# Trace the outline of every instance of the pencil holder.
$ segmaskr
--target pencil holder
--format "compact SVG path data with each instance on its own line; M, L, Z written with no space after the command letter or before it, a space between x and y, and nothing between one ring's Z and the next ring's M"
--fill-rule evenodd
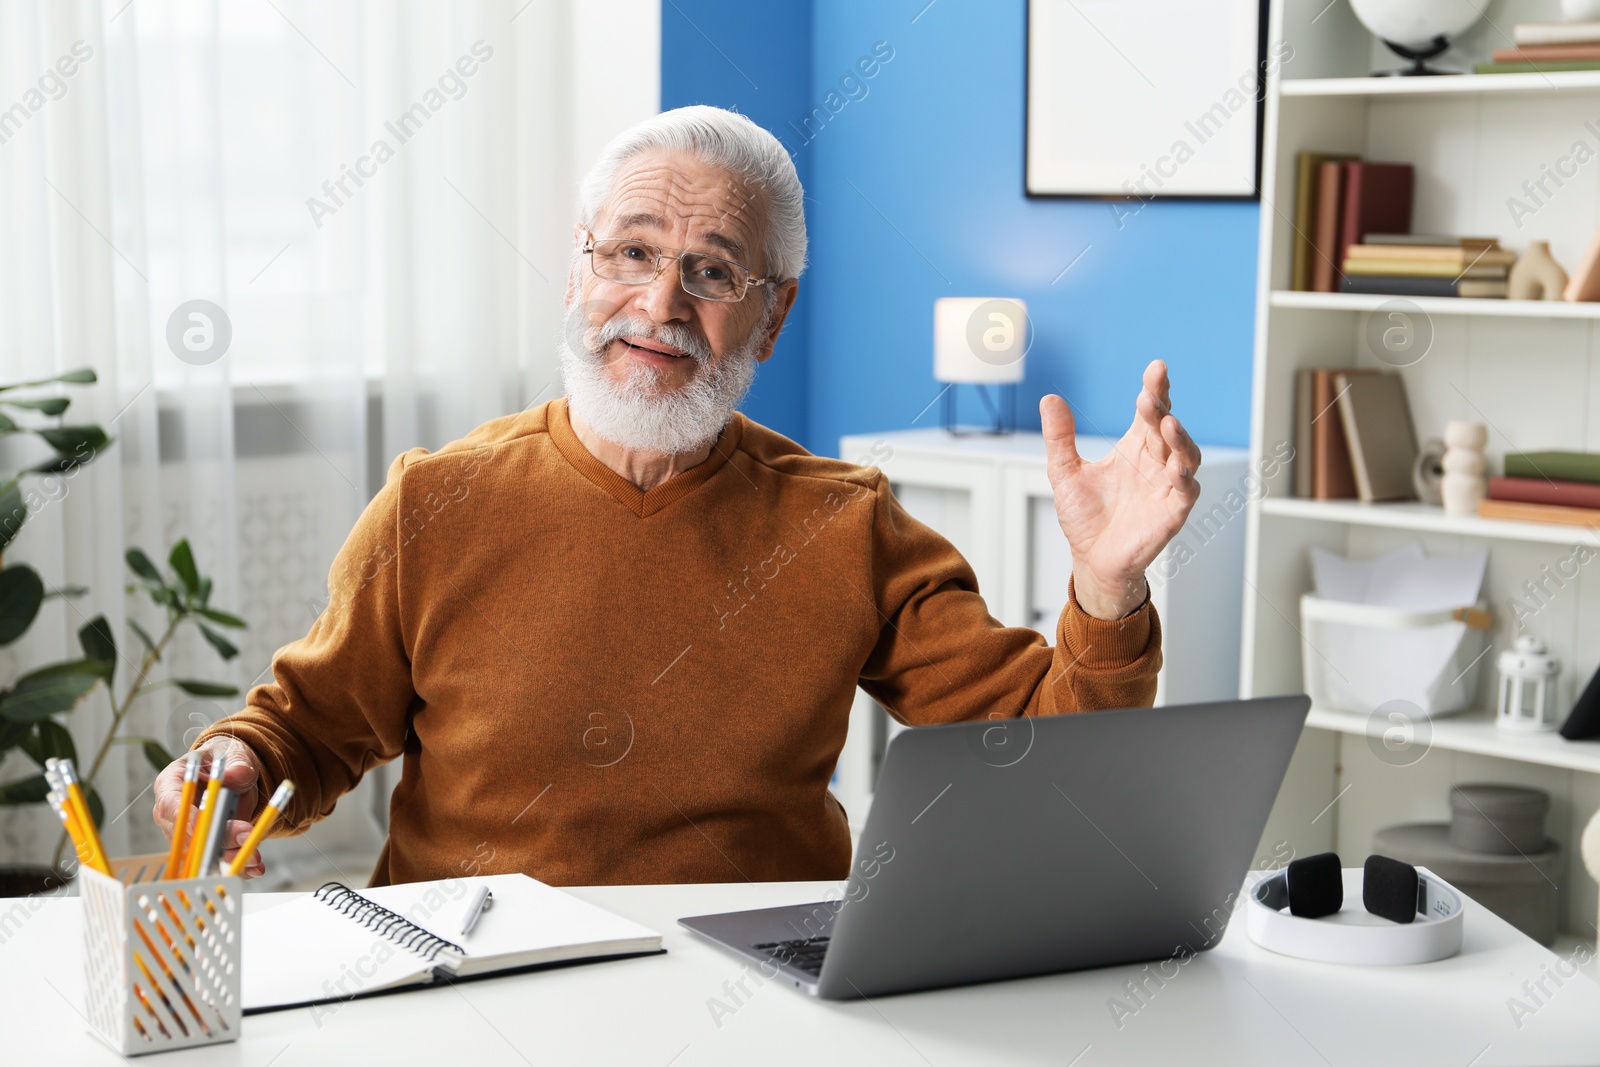
M123 881L83 866L78 873L85 919L86 1012L91 1029L117 1052L132 1055L231 1041L238 1037L241 1023L240 978L241 958L242 880L236 876L153 881L131 881L140 874L160 870L159 865L142 864L136 859L111 862Z

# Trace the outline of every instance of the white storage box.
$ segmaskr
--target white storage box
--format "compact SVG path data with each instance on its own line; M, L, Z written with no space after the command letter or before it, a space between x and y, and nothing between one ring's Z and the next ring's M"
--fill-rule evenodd
M236 1040L241 1022L240 980L241 942L240 932L242 879L236 876L126 883L84 866L78 876L85 918L86 1015L92 1030L118 1053L133 1055ZM112 866L123 878L139 878L127 861L112 860Z
M1305 689L1315 705L1368 714L1393 701L1404 701L1425 717L1447 715L1473 706L1491 615L1482 601L1472 606L1434 611L1410 611L1321 598L1308 594L1301 597L1302 662Z

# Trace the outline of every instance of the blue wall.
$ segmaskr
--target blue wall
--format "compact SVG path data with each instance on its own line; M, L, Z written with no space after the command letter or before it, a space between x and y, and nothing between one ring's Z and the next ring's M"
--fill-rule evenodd
M1106 203L1027 199L1023 194L1024 0L815 0L750 7L706 0L663 0L663 108L696 101L737 107L779 135L794 153L807 189L812 256L795 322L746 410L821 453L833 454L841 434L908 427L939 390L931 375L932 303L940 295L1014 295L1027 301L1036 334L1018 404L1022 424L1037 428L1037 400L1048 391L1062 392L1079 414L1079 432L1120 435L1130 420L1141 369L1150 358L1166 358L1172 368L1176 411L1200 442L1244 446L1248 439L1258 205L1252 202L1153 202L1120 224ZM878 54L893 52L871 78L839 88L879 41ZM812 109L830 104L838 114L797 131ZM809 62L806 84L778 84L799 64ZM963 413L978 414L975 397L962 395ZM733 69L730 59L750 73L760 90ZM716 39L726 60L687 18ZM936 408L915 423L937 424Z
M661 108L666 109L701 103L734 108L769 130L779 130L790 116L802 114L808 106L812 20L810 0L759 4L721 0L662 0ZM809 286L805 280L771 359L760 368L756 382L742 410L753 419L807 445L810 305ZM795 159L801 182L809 189L808 159L801 155Z

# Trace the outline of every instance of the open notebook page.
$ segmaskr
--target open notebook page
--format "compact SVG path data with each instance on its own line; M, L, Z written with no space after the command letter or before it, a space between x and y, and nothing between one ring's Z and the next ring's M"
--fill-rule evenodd
M245 916L242 926L241 999L244 1011L346 998L394 987L430 981L434 965L338 912L326 902L309 896Z
M462 946L466 957L458 960L446 952L436 962L461 977L540 963L659 950L661 938L655 931L518 873L432 882L401 884L362 890L360 894L444 939ZM462 918L473 888L487 883L494 901L469 935L461 935Z

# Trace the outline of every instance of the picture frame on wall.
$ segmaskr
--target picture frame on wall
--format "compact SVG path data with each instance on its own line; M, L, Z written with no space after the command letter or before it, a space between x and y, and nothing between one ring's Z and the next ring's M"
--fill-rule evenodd
M1287 58L1267 55L1267 2L1254 0L1028 0L1025 91L1025 194L1032 197L1259 199L1263 124L1266 73Z

